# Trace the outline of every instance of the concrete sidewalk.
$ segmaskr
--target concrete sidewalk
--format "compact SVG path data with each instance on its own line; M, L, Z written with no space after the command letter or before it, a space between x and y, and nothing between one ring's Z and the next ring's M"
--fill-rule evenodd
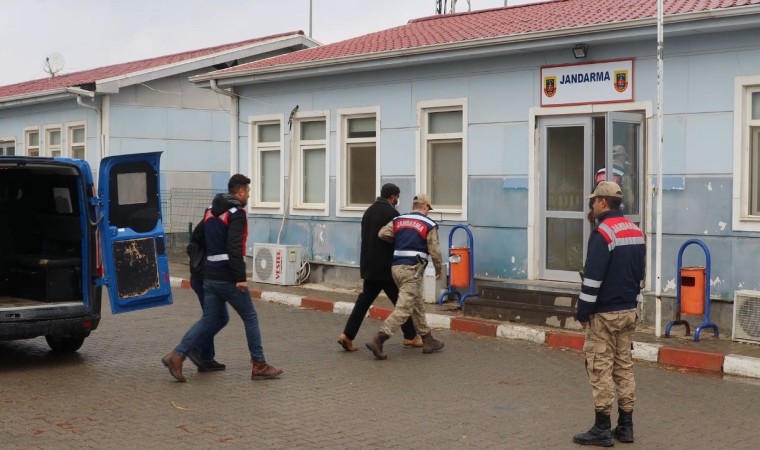
M635 334L633 355L635 359L672 367L760 379L760 345L735 342L726 337L729 330L723 330L721 337L715 338L711 330L704 330L700 336L700 342L694 342L692 336L683 336L683 327L675 327L670 338L657 338L652 329L639 329ZM444 305L426 304L426 319L432 328L443 329L499 338L523 340L551 347L581 351L585 338L583 333L530 325L522 325L511 322L502 322L464 316L456 303L445 303ZM252 297L265 301L330 313L350 315L358 292L353 290L329 288L319 285L310 284L299 286L280 286L249 282ZM381 295L370 309L369 316L383 321L394 309L388 299ZM190 288L188 271L184 265L171 264L171 282L174 287Z

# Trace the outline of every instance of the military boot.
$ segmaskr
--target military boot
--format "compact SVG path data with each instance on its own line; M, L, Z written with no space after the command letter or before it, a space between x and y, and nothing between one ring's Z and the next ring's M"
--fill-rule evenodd
M632 411L625 411L619 408L618 413L618 424L612 433L617 440L622 443L634 443L633 428Z
M378 332L371 341L365 344L368 349L373 352L373 353L377 359L383 360L387 359L387 354L384 353L383 348L383 343L389 339L388 335L381 331Z
M440 350L444 347L444 343L433 338L431 333L425 334L427 335L422 335L423 347L423 353L427 354L435 352Z
M606 447L610 447L614 446L614 441L611 429L610 416L602 412L596 412L595 421L594 426L585 433L577 434L573 436L573 442L582 445L592 445Z

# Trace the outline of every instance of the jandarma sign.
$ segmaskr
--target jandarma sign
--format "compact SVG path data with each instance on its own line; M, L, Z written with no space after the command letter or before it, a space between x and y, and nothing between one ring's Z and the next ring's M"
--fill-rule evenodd
M631 59L590 63L550 66L541 67L541 106L575 105L580 104L622 102L634 101L633 63Z

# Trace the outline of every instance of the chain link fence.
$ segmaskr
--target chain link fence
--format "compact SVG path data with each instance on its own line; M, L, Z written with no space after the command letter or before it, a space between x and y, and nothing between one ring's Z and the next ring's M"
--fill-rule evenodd
M174 188L161 191L163 224L165 232L169 261L175 263L187 263L186 247L193 227L201 220L204 211L211 203L215 195L225 191L221 190L183 188Z

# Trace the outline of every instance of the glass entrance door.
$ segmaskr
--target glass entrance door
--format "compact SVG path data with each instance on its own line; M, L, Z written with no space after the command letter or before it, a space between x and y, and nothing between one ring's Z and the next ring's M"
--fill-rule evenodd
M643 177L642 162L643 144L643 114L614 112L609 112L606 118L606 134L607 138L606 157L607 162L606 173L606 178L616 182L620 185L623 193L623 213L632 221L641 226L642 197L643 187L642 181Z
M546 119L542 121L541 128L542 156L541 191L540 199L541 205L540 247L539 255L541 259L542 279L576 282L580 281L578 271L583 268L585 249L585 240L590 230L586 217L586 202L584 198L588 180L591 178L591 158L592 154L591 135L592 129L590 117Z
M620 184L623 192L623 212L631 220L638 224L642 224L644 181L644 118L643 114L633 113L610 112L586 116L553 118L543 118L540 123L541 160L540 209L538 233L540 279L557 281L580 282L578 271L582 269L585 259L587 240L592 226L586 217L588 210L588 202L585 198L600 180L611 180Z

